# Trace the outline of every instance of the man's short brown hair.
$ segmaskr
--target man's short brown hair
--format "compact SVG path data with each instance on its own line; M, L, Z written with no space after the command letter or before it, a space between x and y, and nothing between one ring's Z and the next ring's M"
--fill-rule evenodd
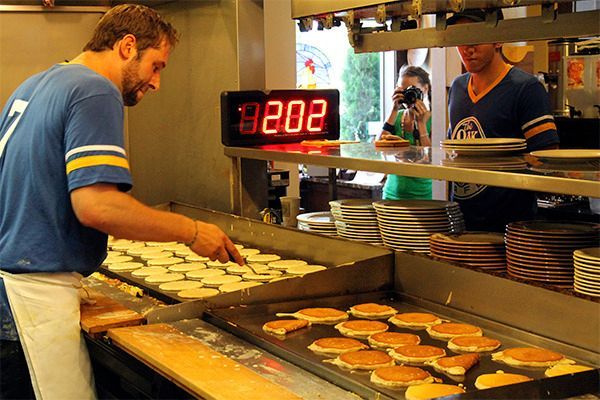
M112 8L102 17L96 26L92 37L88 43L84 47L83 51L93 51L98 52L112 49L114 45L126 35L131 34L135 36L137 41L137 50L140 55L146 49L150 47L155 48L159 48L164 39L172 48L178 41L178 33L170 23L166 21L154 10L148 7L141 5L124 4Z

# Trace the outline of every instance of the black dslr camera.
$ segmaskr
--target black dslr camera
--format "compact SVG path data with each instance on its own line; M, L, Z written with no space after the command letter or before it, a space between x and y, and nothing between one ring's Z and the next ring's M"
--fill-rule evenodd
M404 99L402 103L404 105L408 108L413 107L417 100L422 100L423 98L423 92L418 88L414 86L410 86L400 93L404 95Z

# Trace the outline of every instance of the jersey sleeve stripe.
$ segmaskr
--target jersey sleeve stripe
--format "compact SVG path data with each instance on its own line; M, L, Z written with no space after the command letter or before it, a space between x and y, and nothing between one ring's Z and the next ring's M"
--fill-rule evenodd
M67 175L74 171L78 169L89 167L98 166L111 166L120 167L129 170L129 165L127 159L118 156L104 155L96 155L92 156L88 156L80 157L71 161L66 164L66 171Z
M548 122L534 127L524 132L524 138L529 139L538 134L544 132L552 130L556 130L556 125L552 122Z
M545 120L549 122L554 121L554 120L553 116L549 115L543 115L528 122L524 124L521 128L522 131L526 131L528 128Z
M111 145L88 145L86 146L81 146L73 149L67 152L65 156L65 161L68 161L69 158L76 154L85 152L98 151L107 151L114 152L122 154L126 157L126 153L125 149L119 146Z

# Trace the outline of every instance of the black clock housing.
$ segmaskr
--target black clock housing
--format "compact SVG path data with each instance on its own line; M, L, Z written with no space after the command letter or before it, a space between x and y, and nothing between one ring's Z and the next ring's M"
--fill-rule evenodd
M290 89L292 90L250 91L227 91L221 93L221 108L222 142L225 146L247 146L277 143L292 143L308 140L324 139L333 140L339 139L339 91L335 89Z

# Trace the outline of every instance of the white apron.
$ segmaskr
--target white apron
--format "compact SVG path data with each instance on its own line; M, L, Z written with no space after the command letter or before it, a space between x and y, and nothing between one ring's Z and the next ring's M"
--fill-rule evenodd
M4 280L7 295L27 362L35 395L37 400L83 400L96 398L92 370L85 342L80 330L80 301L81 275L74 273L43 273L11 274L0 270L0 275Z

